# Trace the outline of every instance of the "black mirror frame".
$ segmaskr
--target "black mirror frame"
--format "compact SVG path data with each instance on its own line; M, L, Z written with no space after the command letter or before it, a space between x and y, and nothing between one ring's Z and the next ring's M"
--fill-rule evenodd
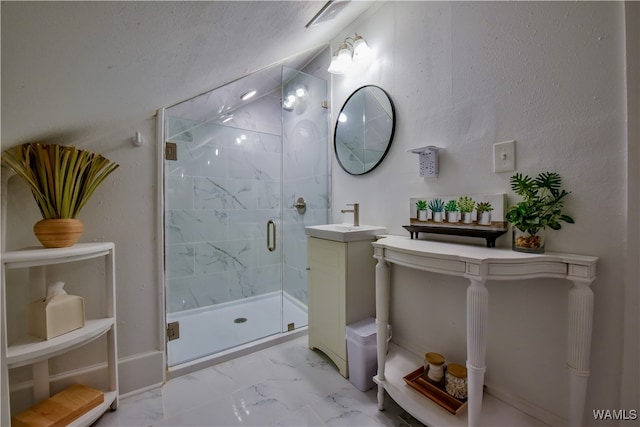
M334 152L336 159L343 170L351 175L357 176L366 174L377 168L382 162L386 156L392 144L395 132L396 122L396 118L395 107L393 101L387 92L377 85L365 85L355 90L347 99L344 103L337 117L339 117L342 112L353 96L354 96L361 90L372 87L378 89L384 93L390 103L392 115L392 128L386 148L383 154L377 162L369 169L361 173L354 173L348 170L342 163L338 155L336 143L336 134L339 122L336 117L336 123L334 127Z

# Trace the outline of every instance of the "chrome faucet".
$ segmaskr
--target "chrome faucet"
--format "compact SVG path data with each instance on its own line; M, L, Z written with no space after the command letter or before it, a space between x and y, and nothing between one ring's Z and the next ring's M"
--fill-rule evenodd
M354 221L353 225L355 226L359 226L359 203L354 203L352 204L347 204L347 206L353 206L353 210L349 210L345 209L341 210L341 213L346 213L351 212L353 213Z

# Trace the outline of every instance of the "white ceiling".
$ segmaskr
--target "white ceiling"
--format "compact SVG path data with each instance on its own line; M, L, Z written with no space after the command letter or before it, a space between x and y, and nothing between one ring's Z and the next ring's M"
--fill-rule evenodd
M325 5L324 1L310 1L110 2L1 2L2 74L2 148L30 141L64 142L109 133L109 128L133 125L152 117L157 108L171 105L239 78L296 54L325 45L375 2L371 1L352 1L333 19L309 28L304 26Z

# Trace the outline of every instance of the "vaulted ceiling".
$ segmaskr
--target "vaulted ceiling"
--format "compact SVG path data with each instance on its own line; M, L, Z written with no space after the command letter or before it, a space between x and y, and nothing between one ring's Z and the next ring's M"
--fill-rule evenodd
M132 126L153 116L157 108L173 104L219 86L296 54L325 45L375 2L351 1L334 18L308 28L304 27L324 5L326 1L249 1L143 2L135 1L113 2L16 2L1 3L2 106L1 141L4 148L30 141L62 142L87 136L97 138L108 133L110 127Z

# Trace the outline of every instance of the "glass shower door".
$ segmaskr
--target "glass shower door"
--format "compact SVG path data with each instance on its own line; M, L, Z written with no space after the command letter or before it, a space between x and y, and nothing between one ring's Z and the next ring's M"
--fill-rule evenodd
M168 342L168 364L172 366L204 357L307 324L306 225L325 223L328 216L328 128L326 110L321 105L328 95L325 81L285 67L278 67L276 76L280 84L275 91L221 114L211 103L216 94L207 93L166 110L166 137L171 156L165 160L165 268L167 324L179 324L179 338ZM305 87L305 94L299 91L292 109L284 109L281 91L293 92ZM305 198L306 210L301 214L293 205L299 197Z
M168 323L179 322L180 338L168 342L168 359L171 366L225 350L281 331L281 234L281 195L282 145L280 135L188 120L183 117L169 116L169 143L174 144L177 160L165 160L165 265Z

